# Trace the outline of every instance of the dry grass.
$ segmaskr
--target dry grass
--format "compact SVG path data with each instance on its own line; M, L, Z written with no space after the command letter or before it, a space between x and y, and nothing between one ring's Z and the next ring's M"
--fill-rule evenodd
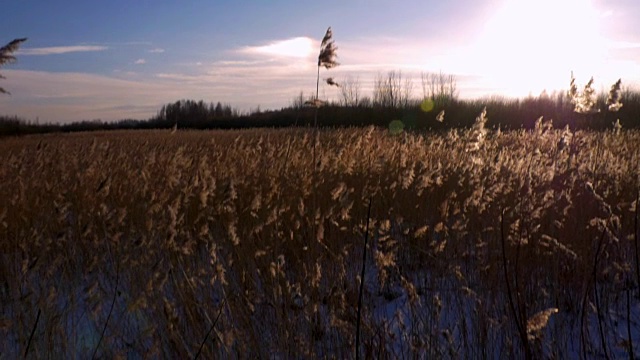
M618 328L625 312L625 292L630 282L636 287L633 269L634 209L638 185L640 132L621 130L619 134L554 130L550 125L543 130L495 133L484 129L484 122L467 131L453 131L439 135L408 134L400 138L378 128L321 131L316 165L312 163L313 138L306 130L113 132L4 139L0 144L0 302L0 353L11 359L23 355L40 311L28 354L39 357L87 357L95 351L98 357L148 356L170 358L193 357L201 348L201 357L285 358L352 358L359 282L365 282L362 328L362 355L389 358L408 356L479 358L522 357L508 308L501 262L500 217L504 209L508 267L518 277L512 289L525 318L545 320L544 326L531 322L532 348L540 357L566 358L579 354L580 314L584 313L589 355L600 354L593 287L604 316L603 326L612 356L627 353L615 345L628 340ZM372 198L368 270L364 279L359 278L368 198ZM594 285L591 280L597 240L604 234ZM631 303L632 333L638 334L639 301ZM586 292L586 309L579 308Z

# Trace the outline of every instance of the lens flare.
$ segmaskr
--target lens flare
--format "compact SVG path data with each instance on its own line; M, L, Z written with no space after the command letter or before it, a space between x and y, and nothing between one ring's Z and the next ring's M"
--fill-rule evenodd
M420 107L423 112L429 112L433 110L434 108L434 101L431 99L427 99L429 98L425 99L421 102Z
M396 135L401 134L404 130L404 124L402 121L398 120L394 120L390 122L389 127L389 131L391 135Z

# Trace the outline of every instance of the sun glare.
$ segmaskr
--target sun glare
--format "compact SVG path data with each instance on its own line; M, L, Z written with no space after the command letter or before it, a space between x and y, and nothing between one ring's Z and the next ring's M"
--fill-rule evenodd
M473 47L474 51L473 58L468 60L474 63L474 71L486 77L485 81L496 90L507 95L516 96L537 95L543 90L566 89L571 70L587 78L605 64L607 50L605 41L600 34L600 14L589 0L505 0L500 8L495 11L480 33L477 43Z

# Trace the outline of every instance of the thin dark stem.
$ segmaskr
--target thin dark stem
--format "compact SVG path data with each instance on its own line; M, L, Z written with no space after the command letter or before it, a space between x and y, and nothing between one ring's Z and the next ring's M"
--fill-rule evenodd
M356 343L355 356L356 360L360 359L360 351L359 347L360 343L360 334L361 314L363 297L364 285L365 281L366 259L369 228L372 199L370 196L367 213L367 218L365 230L364 246L363 251L363 258L361 272L359 291L358 304L357 313L356 336Z
M319 98L319 79L320 65L318 65L317 70L317 78L316 95L316 100L320 99Z
M593 184L594 192L597 188L598 182L598 178L597 173L599 160L601 152L601 148L600 144L601 140L599 137L596 137L597 142L596 153L596 157L594 162L593 163L592 175L593 179Z
M596 306L597 315L600 337L601 341L601 345L606 359L609 359L606 343L606 339L604 333L602 317L599 298L598 292L597 277L597 272L598 258L603 244L604 236L606 232L606 227L603 231L598 243L594 260L593 272L592 273L594 284L594 294Z
M317 180L317 144L319 140L319 136L317 127L315 127L313 133L313 154L312 159L313 165L312 179L313 189L313 213L311 214L312 228L312 237L316 237L317 235L316 212L318 211L317 196L318 191L317 186L318 181ZM315 111L317 116L318 109L316 107ZM310 246L311 240L309 240L308 246Z
M528 317L527 314L526 301L523 301L522 297L521 284L519 273L520 265L520 259L522 247L522 241L525 231L525 224L529 228L529 224L522 221L519 227L519 238L516 245L516 250L514 262L514 290L516 302L516 308L519 314L519 323L523 333L526 335L526 322ZM529 187L534 187L531 183L533 163L534 157L530 157L527 169L527 175L529 179ZM523 201L521 201L519 209L520 215L520 219L525 219ZM529 201L533 202L533 192L530 192L529 197ZM529 240L529 231L527 231L527 240Z
M629 283L626 290L626 302L627 328L628 346L629 358L630 360L634 360L635 359L633 347L631 328L630 302L630 286L631 284Z
M524 322L527 318L525 305L521 294L519 278L519 267L522 238L522 229L521 232L521 236L518 240L516 246L516 252L514 262L514 289L516 301L516 306L520 316L519 317L521 326L524 327Z
M26 359L28 354L31 343L34 336L37 325L38 324L41 313L41 309L38 309L36 320L33 327L28 341L27 346L25 350L24 358Z
M510 309L516 323L517 329L522 342L525 353L525 356L527 360L531 359L532 357L529 346L526 330L519 316L514 303L511 287L509 279L507 265L506 248L504 232L504 215L505 211L503 210L501 214L501 234L502 254L504 277L507 289L507 294L509 302Z
M278 179L283 183L283 176L289 160L291 147L294 140L294 138L292 137L288 139L286 153L284 159L284 160L281 167L280 168ZM279 203L281 194L281 192L278 192L276 196L277 196L277 203ZM279 229L280 222L276 222L276 233L277 231L278 233Z
M640 189L638 189L636 200L635 208L634 231L634 240L635 254L636 276L636 284L639 290L638 296L640 299L640 254L638 242L638 221L639 217L640 197Z
M199 349L194 358L194 360L198 359L205 344L209 336L215 327L221 315L225 305L226 298L225 298L222 303L217 316L213 323L209 329L202 342Z
M317 123L319 106L318 102L319 92L319 79L320 65L318 65L317 70L317 78L316 97L316 101L314 105L315 109L314 118L313 145L313 184L314 188L313 196L313 209L314 213L312 215L313 227L312 225L313 232L312 236L317 236L315 214L317 210L317 189L315 189L317 185L317 146L319 134L318 133L318 127Z
M586 343L584 322L585 318L585 312L586 304L588 297L588 291L589 285L587 279L587 283L582 300L581 308L580 321L580 336L581 342L582 358L586 360Z
M317 69L317 81L316 92L316 96L315 101L316 99L315 109L314 124L314 128L318 129L317 128L318 110L319 106L318 102L319 98L319 80L320 66L318 66Z
M106 331L107 326L109 322L115 303L118 291L119 277L119 262L117 262L116 265L116 279L114 292L109 312L102 331L101 335L92 355L92 359L95 359L102 340Z

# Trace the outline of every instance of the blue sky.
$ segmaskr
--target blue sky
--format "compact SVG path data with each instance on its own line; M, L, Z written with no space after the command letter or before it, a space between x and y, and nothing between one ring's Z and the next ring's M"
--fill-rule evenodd
M413 79L413 97L421 97L420 73L441 72L457 75L460 97L473 98L495 95L520 96L567 88L571 70L581 85L594 75L598 88L606 89L620 76L625 86L640 89L640 27L635 24L640 15L640 0L478 0L418 1L363 0L308 2L286 0L262 1L149 0L96 2L73 0L23 0L4 3L0 15L0 43L5 44L17 37L29 37L17 54L18 62L2 67L0 85L11 92L12 96L0 96L0 113L20 116L30 120L61 122L97 119L150 118L163 104L181 99L220 101L246 111L257 108L276 109L287 106L300 91L310 95L315 89L316 64L319 43L328 26L332 26L341 66L320 72L322 77L357 78L364 96L370 95L376 75L401 70L404 77ZM322 87L321 98L338 99L336 88Z

